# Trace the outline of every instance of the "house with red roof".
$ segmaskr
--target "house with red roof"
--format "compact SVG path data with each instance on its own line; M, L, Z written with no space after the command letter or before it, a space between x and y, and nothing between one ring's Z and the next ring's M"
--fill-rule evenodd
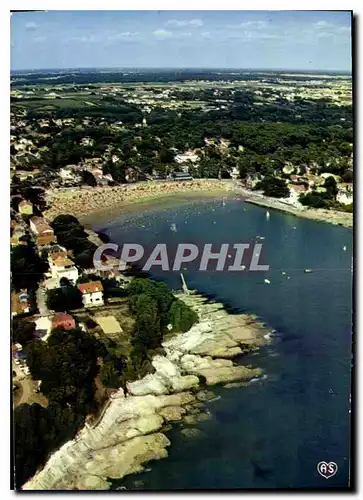
M92 282L82 283L78 284L78 288L82 294L82 300L84 307L100 306L104 305L103 294L103 286L101 281L90 281Z
M62 328L65 330L70 330L76 328L76 324L74 319L70 314L62 313L58 313L53 316L52 321L52 329L57 328Z

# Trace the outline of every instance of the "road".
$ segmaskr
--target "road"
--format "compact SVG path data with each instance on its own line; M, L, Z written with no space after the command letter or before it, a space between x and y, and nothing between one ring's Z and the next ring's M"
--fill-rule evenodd
M13 382L15 382L20 386L21 396L17 404L18 405L25 403L29 401L33 395L34 387L34 383L31 378L26 376L19 366L14 363L13 361L12 365L12 369L16 372L16 377L13 378Z
M37 306L39 311L40 316L46 316L50 314L51 314L46 304L46 294L41 291L43 289L39 288L38 289L36 293Z

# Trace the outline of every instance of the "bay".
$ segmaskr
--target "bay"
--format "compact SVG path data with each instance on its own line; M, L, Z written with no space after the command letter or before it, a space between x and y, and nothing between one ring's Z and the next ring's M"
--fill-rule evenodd
M202 272L188 265L182 270L189 287L214 297L235 311L254 313L275 331L272 344L255 355L243 359L244 364L251 363L264 369L265 377L246 386L228 389L220 387L215 391L221 398L209 404L211 419L198 424L199 436L185 439L177 425L168 434L172 442L167 459L148 464L150 471L113 482L113 490L124 484L128 489L159 490L265 488L313 488L346 487L349 483L350 398L352 343L352 230L306 219L270 210L270 218L266 218L266 210L232 198L218 198L170 206L162 206L137 214L126 214L105 225L93 228L106 232L112 241L118 243L140 243L151 249L157 242L172 247L179 243L211 244L216 252L222 243L262 242L264 259L271 268L265 272ZM150 272L153 278L162 280L175 289L181 286L179 273L152 267ZM321 460L337 462L338 474L327 480L317 473L316 466Z

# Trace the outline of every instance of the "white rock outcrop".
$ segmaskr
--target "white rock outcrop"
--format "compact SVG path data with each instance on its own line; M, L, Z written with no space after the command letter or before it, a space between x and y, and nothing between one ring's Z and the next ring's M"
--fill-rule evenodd
M128 474L142 470L142 464L150 460L167 457L167 448L171 443L160 431L166 422L180 420L186 412L184 406L188 407L196 400L190 390L200 386L200 376L210 385L254 378L260 374L261 370L234 364L231 358L242 353L243 349L257 347L264 342L263 336L266 332L261 325L252 316L242 315L229 315L220 304L206 303L206 299L196 294L178 296L199 313L199 323L195 325L186 333L178 334L163 343L166 356L156 355L152 361L155 372L146 376L141 380L127 383L127 396L121 389L111 397L98 422L92 427L86 425L73 440L68 442L52 455L42 470L23 486L23 490L59 490L80 489L97 490L108 489L109 485L108 478L121 478Z

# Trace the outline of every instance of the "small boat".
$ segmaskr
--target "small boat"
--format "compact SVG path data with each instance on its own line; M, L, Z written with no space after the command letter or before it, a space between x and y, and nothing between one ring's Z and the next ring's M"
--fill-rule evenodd
M304 272L306 273L310 273L313 271L310 269L305 269Z
M271 283L270 280L266 279L264 279L264 281L266 284L270 284Z
M217 400L221 399L221 398L220 394L219 396L215 397L214 398L209 400L209 402L217 401Z
M343 251L346 251L347 249L347 247L345 246L343 246Z
M226 205L225 198L223 198L222 203L223 207L224 206Z
M172 225L171 223L170 229L171 231L176 232L177 232L177 228L175 223L173 223Z
M266 211L266 219L269 219L270 218L270 214L269 211Z
M292 278L289 276L286 278L289 280Z
M286 275L286 272L282 271L282 275Z

